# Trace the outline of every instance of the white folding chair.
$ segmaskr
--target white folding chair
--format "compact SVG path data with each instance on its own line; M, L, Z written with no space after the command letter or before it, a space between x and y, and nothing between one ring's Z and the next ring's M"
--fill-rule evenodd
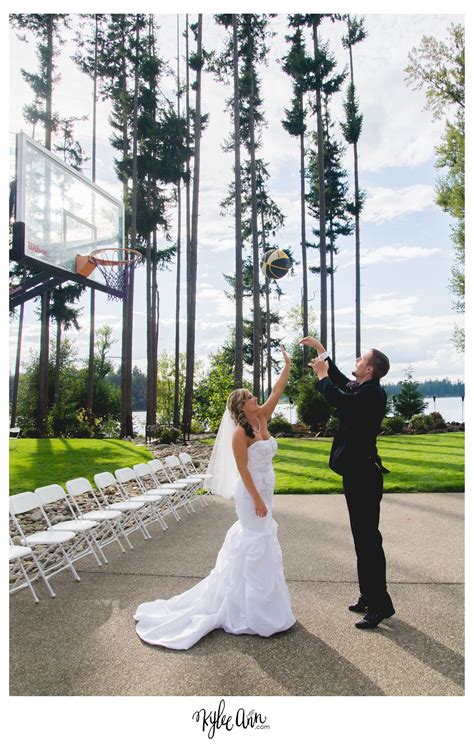
M173 500L175 508L184 507L187 513L190 513L195 511L191 504L189 504L190 498L190 484L182 480L176 481L174 477L165 466L161 460L157 459L148 461L148 465L152 471L157 482L167 487L168 486L176 490L176 495ZM159 479L163 477L165 480L164 484Z
M117 542L124 553L126 548L124 548L117 533L119 533L127 543L132 550L133 547L123 529L121 522L123 518L123 511L102 508L90 483L86 478L80 477L66 482L66 489L78 519L85 520L91 519L98 522L100 527L96 532L96 538L102 548L113 542ZM96 508L91 510L83 511L79 502L80 498L87 497Z
M40 517L40 522L45 521L44 513L39 496L31 491L9 496L9 509L12 521L23 545L33 550L36 562L41 569L40 574L45 582L51 596L56 597L55 593L47 579L52 577L66 569L70 571L77 582L80 578L73 564L74 562L66 548L70 548L76 541L76 533L69 531L55 531L46 529L25 533L19 518L29 512L36 512Z
M126 535L139 529L145 539L151 539L151 535L148 530L144 520L149 510L149 504L142 503L123 498L123 494L119 487L114 475L107 471L105 471L94 475L94 481L104 502L104 509L123 512L125 516L126 521L123 527ZM113 494L109 491L113 488Z
M182 482L188 484L189 492L189 504L192 509L192 501L199 500L203 508L208 505L199 492L201 485L203 479L199 476L186 476L185 471L178 457L174 455L171 455L164 458L165 466L173 477L175 477L177 483ZM176 475L181 476L176 479Z
M158 489L151 491L145 492L133 468L127 467L115 469L115 476L124 497L130 499L130 501L139 503L150 504L154 517L151 521L159 521L163 530L169 529L160 511L160 506L165 500L165 495ZM135 485L139 489L139 494L130 493L128 489L131 485Z
M9 431L10 431L10 438L13 439L14 443L14 447L16 447L16 444L21 432L21 431L20 427L11 427Z
M74 554L83 557L89 554L93 555L98 565L102 565L101 557L106 564L108 561L96 540L95 529L99 523L93 520L83 520L77 519L69 500L68 496L63 488L57 484L52 484L35 489L35 493L39 496L42 509L49 529L54 532L67 531L71 531L75 533L77 538L74 548ZM57 523L52 523L49 517L48 508L54 503L57 507L60 501L65 512L69 513Z
M211 473L199 473L189 453L185 452L178 454L178 455L185 477L195 478L200 485L200 490L204 490L206 492L200 494L206 506L209 505L205 498L209 493L209 492L205 484L205 480L210 477Z
M27 586L30 590L35 602L38 603L39 599L33 587L32 582L40 575L53 597L54 595L50 585L37 561L32 549L26 546L14 544L12 538L9 536L9 572L10 584L9 593L12 594Z
M171 486L168 488L160 483L148 464L143 462L132 466L143 493L148 493L157 492L164 497L162 514L166 514L171 512L177 521L181 519L174 506L173 499L178 491ZM147 487L150 483L151 487Z

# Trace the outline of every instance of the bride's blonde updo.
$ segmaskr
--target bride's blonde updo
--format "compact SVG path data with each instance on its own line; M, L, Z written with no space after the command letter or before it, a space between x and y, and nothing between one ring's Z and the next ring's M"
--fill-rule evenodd
M245 388L241 388L233 391L229 396L227 400L227 407L231 415L232 419L236 424L241 426L245 429L246 433L250 438L254 438L254 433L251 425L248 421L243 412L243 406L246 400L248 400L253 397L251 392Z

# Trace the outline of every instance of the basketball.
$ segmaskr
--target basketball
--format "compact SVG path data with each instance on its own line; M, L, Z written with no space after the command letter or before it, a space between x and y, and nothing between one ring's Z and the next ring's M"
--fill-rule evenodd
M272 249L265 252L262 259L261 266L262 273L269 279L281 279L287 274L291 267L291 263L287 254L282 249Z

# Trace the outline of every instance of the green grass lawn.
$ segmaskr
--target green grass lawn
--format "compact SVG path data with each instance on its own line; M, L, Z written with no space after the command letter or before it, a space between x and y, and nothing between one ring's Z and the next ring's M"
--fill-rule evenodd
M126 441L107 439L94 440L88 439L19 439L14 443L10 440L10 495L55 483L64 486L66 481L78 477L85 477L92 482L94 474L104 471L114 472L116 468L129 466L152 459L150 452L144 447L138 447Z
M380 437L378 441L378 450L385 466L391 471L384 479L384 492L462 492L464 488L464 432L454 433L418 435L414 436L403 435ZM318 439L314 440L278 438L278 452L274 461L276 476L276 493L330 493L342 491L342 478L328 468L328 462L332 439Z
M82 476L92 481L94 473L128 466L151 459L152 455L146 448L118 440L62 439L19 439L16 443L10 442L10 494L17 493L53 483L64 485L66 480ZM379 438L378 448L384 464L391 472L385 476L384 492L462 492L464 488L464 433L453 433L410 436L400 435ZM276 475L276 493L324 493L341 492L342 478L329 469L328 460L332 439L318 439L314 440L278 438L278 454L274 460Z

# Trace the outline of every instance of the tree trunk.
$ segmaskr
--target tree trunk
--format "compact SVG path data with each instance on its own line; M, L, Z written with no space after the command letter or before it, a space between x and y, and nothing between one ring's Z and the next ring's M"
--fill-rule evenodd
M95 336L95 290L91 288L90 293L90 321L89 344L88 374L87 383L87 399L86 406L89 411L92 411L93 405L94 372L94 350Z
M196 74L196 94L194 128L195 138L192 207L191 242L189 260L189 278L187 312L186 376L186 383L184 401L183 430L189 436L191 430L193 385L194 377L195 337L196 307L197 263L199 192L200 166L201 118L201 65L199 65ZM198 14L197 43L197 58L202 59L202 14Z
M330 252L330 289L331 295L330 299L331 315L331 337L332 359L336 364L336 345L335 322L335 293L334 270L334 249L332 228L332 224L331 227Z
M41 317L41 330L39 372L39 390L38 405L37 426L40 437L45 437L47 433L48 387L49 355L49 291L42 294ZM51 151L52 139L52 103L53 81L53 28L54 24L53 15L49 13L47 23L47 47L48 51L47 58L45 107L46 111L45 124L45 148ZM51 206L51 167L48 162L45 175L46 180L45 189L45 211L49 213ZM46 229L45 240L49 242L49 229Z
M240 141L240 108L239 75L238 24L238 16L234 13L232 17L233 29L233 70L234 92L234 168L235 190L235 297L236 307L234 388L241 388L243 383L243 273L242 250L242 219Z
M270 394L272 386L271 359L271 329L270 306L270 286L268 278L265 276L265 290L266 312L265 324L266 326L266 356L267 360L266 364L267 378L267 396ZM263 207L264 201L262 193L261 196L261 210L260 214L261 218L262 246L262 255L266 254L266 245L265 226L264 211ZM262 397L264 393L264 376L262 370ZM263 350L262 352L262 360L263 358Z
M57 319L56 328L56 343L55 360L54 381L54 385L53 404L59 407L60 401L60 377L61 347L62 325L61 321Z
M129 374L127 370L128 364L128 343L129 335L128 328L129 324L128 297L128 293L122 303L122 340L121 363L121 437L127 436L128 405L129 391L127 388L127 379L129 389L131 386L131 369ZM125 30L122 24L122 55L121 59L122 69L122 90L123 94L122 105L122 122L123 156L125 160L128 156L128 114L126 101L127 97L127 74L126 39ZM127 181L124 177L123 186L123 201L125 205L128 200L128 186ZM127 290L130 282L130 273L129 269L125 268L125 286ZM125 246L128 242L128 235L125 233Z
M132 186L131 209L131 248L136 250L137 224L138 176L137 158L138 154L138 106L140 33L138 16L136 22L135 45L134 96L133 119ZM133 311L134 289L134 267L132 263L129 268L129 280L126 305L127 311L126 377L125 382L125 412L124 416L125 430L125 436L133 437L132 390L132 361L133 339Z
M156 413L157 407L157 371L158 349L159 312L159 297L157 275L158 270L157 263L157 231L155 227L153 231L152 271L151 283L152 303L153 331L153 385L151 391L153 406Z
M95 18L95 28L94 51L94 61L93 84L93 104L92 137L92 180L95 184L96 178L96 149L97 127L97 71L98 49L98 16L96 13Z
M302 277L303 281L302 288L302 322L303 338L309 334L308 323L308 287L307 264L306 231L305 208L305 152L304 133L300 133L300 190L301 212L301 237L302 259ZM303 370L305 374L308 367L308 347L303 344Z
M37 418L36 425L39 437L45 437L47 433L48 390L49 349L49 315L48 311L49 305L49 292L47 291L42 294L41 305L41 332L40 347L39 370L38 399Z
M265 279L266 308L266 335L267 337L266 342L267 350L266 348L267 362L267 396L271 393L272 385L272 368L271 345L271 331L270 308L270 288L268 279Z
M319 190L319 205L320 261L320 340L323 346L327 347L327 279L326 260L325 191L324 166L323 123L322 117L321 94L321 89L319 86L316 90L317 126L318 172ZM314 21L313 28L314 55L317 59L319 52L318 43L317 26Z
M361 293L360 270L360 220L359 211L360 207L359 200L359 185L358 162L358 151L357 142L353 142L354 172L355 208L356 208L355 221L355 311L356 341L356 357L361 356ZM349 42L350 77L352 86L354 86L354 76L353 63L352 46ZM350 22L348 16L348 28L349 32L348 36L350 39Z
M146 306L147 310L146 317L147 347L147 370L146 387L147 391L146 404L146 430L156 424L156 406L153 405L153 387L156 387L156 380L154 374L155 365L154 362L154 337L155 319L152 310L152 272L153 268L152 263L152 238L151 234L147 236L146 247Z
M47 48L48 52L46 66L46 92L45 111L46 115L45 120L45 148L51 151L52 127L52 102L53 80L53 31L54 21L52 13L47 15Z
M355 221L355 300L356 322L356 357L361 356L361 288L360 265L360 238L359 197L358 159L357 143L354 143L354 167L355 199L356 210Z
M18 400L19 380L20 375L21 353L22 339L24 316L24 304L20 304L20 309L18 329L17 346L15 369L13 386L11 408L11 416L10 427L16 427L17 407Z
M153 392L156 387L155 366L155 317L153 311L152 293L153 289L153 274L154 264L152 252L153 242L153 229L146 235L146 272L145 281L146 303L146 345L147 361L146 384L146 419L145 432L156 425L156 399ZM156 183L154 177L148 177L146 181L146 197L148 209L152 208L155 199ZM148 17L148 53L151 58L155 52L154 41L154 25L152 16ZM149 83L153 102L150 114L156 119L156 107L154 103L156 94L156 78L152 78Z
M90 293L90 326L89 349L87 388L87 399L86 406L89 411L92 411L93 405L94 373L94 363L95 321L95 290L91 288ZM97 128L97 69L98 47L98 16L96 13L95 20L94 59L93 88L92 136L92 161L91 165L92 171L92 180L95 184L96 178L96 150ZM93 195L94 203L94 213L95 211L95 195Z
M182 215L181 192L181 179L178 179L177 186L177 210L178 214L177 219L178 223L177 228L177 252L176 275L175 325L175 354L174 379L173 426L179 427L180 415L179 384L180 372L180 360L179 356L180 350L180 293L181 271L181 223ZM180 114L180 63L179 32L179 13L177 19L177 114L179 120Z
M250 102L249 109L249 123L251 170L251 211L253 271L253 392L259 402L261 397L260 386L261 326L260 293L259 272L260 268L258 239L257 216L256 175L255 150L254 94L254 84L253 71L252 69Z

